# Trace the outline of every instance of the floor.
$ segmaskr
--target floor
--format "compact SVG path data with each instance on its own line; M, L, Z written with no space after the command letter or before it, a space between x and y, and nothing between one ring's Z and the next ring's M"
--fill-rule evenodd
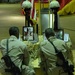
M9 37L8 32L9 27L14 26L12 25L17 26L18 26L20 30L20 34L22 34L22 28L25 24L25 17L26 16L22 15L21 8L21 4L17 3L19 4L0 4L0 40L5 39L3 38L8 38ZM75 49L74 51L75 47L74 44L75 46L75 15L68 15L66 16L60 16L60 20L59 18L60 23L60 27L64 28L64 30L65 32L70 34L71 42L72 40L73 48L72 52L73 54L73 60L75 65L75 54L74 56L75 52Z

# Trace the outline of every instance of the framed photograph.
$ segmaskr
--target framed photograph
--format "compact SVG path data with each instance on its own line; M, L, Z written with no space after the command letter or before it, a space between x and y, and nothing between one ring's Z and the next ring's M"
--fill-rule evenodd
M64 41L67 42L69 41L69 34L68 33L64 33Z
M32 27L23 26L23 40L26 41L33 41L34 39L33 35L34 31L33 27L31 26Z
M64 30L62 29L57 29L59 30L55 30L55 34L56 38L63 40L64 40Z

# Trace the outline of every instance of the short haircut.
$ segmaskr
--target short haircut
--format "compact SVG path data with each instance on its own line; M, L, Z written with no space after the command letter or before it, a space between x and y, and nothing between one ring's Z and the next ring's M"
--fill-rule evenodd
M18 37L19 35L19 28L15 26L11 27L10 26L9 32L10 36L13 35Z
M48 38L52 36L55 36L55 33L53 29L51 28L47 28L45 31L45 36Z

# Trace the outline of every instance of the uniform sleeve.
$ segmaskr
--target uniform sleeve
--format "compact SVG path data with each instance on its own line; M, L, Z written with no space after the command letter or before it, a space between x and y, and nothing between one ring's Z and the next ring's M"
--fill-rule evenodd
M66 49L67 57L67 58L70 64L71 63L72 65L73 61L73 57L71 49L68 47L66 43L65 42L64 48Z
M73 62L73 57L71 49L66 45L67 49L68 59L72 64Z
M48 59L46 59L44 54L41 49L40 47L40 66L42 70L44 73L45 74L47 74L47 70L48 66L47 68L47 63L46 60Z
M5 55L6 53L6 39L5 39L1 41L0 44L0 51L2 55Z
M30 58L27 46L24 48L24 51L23 62L25 65L29 65L29 62Z

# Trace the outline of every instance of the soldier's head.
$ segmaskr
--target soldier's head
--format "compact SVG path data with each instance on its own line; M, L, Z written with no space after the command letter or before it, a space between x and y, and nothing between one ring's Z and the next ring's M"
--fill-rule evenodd
M55 36L55 33L53 29L51 28L47 28L45 31L45 35L47 39L52 36Z
M9 34L10 36L13 35L17 37L18 39L19 37L19 28L15 26L13 26L9 28Z

